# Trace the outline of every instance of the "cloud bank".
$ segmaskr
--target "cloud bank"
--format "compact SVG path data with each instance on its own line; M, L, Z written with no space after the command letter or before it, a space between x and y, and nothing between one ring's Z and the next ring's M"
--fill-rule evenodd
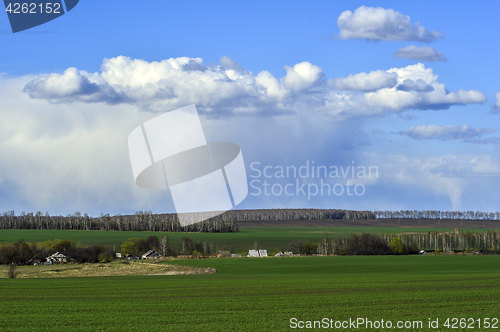
M89 94L78 94L78 85L69 85L64 95L55 94L57 103L49 103L44 99L31 98L21 89L41 77L27 76L18 78L0 78L0 152L3 157L0 167L0 199L3 210L36 211L65 214L80 211L97 215L101 212L118 213L133 213L138 210L151 210L157 212L170 212L167 193L140 189L134 183L127 149L127 136L133 129L156 114L139 109L136 104L121 103L117 104L101 102L90 104L78 98L88 98ZM453 168L453 162L446 163L435 158L425 159L387 154L393 147L386 144L379 147L362 128L373 119L339 119L315 113L306 104L295 116L257 117L235 117L230 121L202 116L207 137L210 141L229 141L238 143L244 151L247 165L256 160L266 165L302 165L308 160L320 165L350 165L353 160L359 165L377 165L382 176L366 183L367 195L355 200L347 196L339 198L324 196L307 202L297 196L292 198L263 196L247 202L242 208L303 206L310 207L323 207L335 204L347 208L388 209L442 207L452 202L454 207L459 206L462 200L473 207L486 200L494 206L496 184L490 180L499 176L492 167L498 159L492 158L490 163L481 162L461 172ZM327 83L321 83L321 71L313 65L303 67L289 66L296 72L286 84L278 80L277 100L281 90L301 89L305 86L311 86L306 94L316 95ZM395 89L410 77L399 69L392 71L398 75L396 86L367 93L357 90L335 92L362 96L388 90L403 92ZM489 180L481 190L477 189L477 176ZM428 81L425 75L411 75L414 80ZM471 135L471 139L486 139L480 135ZM472 197L460 198L470 192ZM305 81L304 76L314 78ZM319 82L319 86L310 83Z
M442 32L429 31L417 22L414 24L410 22L410 17L392 9L386 9L379 7L368 7L362 6L353 11L347 10L341 13L337 20L337 25L340 31L337 37L342 40L351 39L361 39L377 41L416 41L428 43L435 41L443 36Z
M367 73L360 73L353 75L352 74L347 77L342 77L331 80L329 82L333 89L340 90L371 91L375 91L384 88L391 88L395 86L398 82L397 80L398 76L396 73L390 73L382 70L378 70Z
M500 137L481 138L484 136L496 132L496 130L488 128L474 128L465 124L461 126L451 125L441 126L431 124L433 125L424 125L413 127L398 132L397 134L410 137L410 138L418 140L439 140L443 141L456 140L461 140L466 143L481 144L492 144L496 150L500 152Z
M150 111L165 111L195 103L202 113L217 117L229 115L268 116L309 112L342 118L400 113L406 110L442 110L454 105L464 105L484 102L487 98L477 90L461 90L449 92L430 68L421 63L405 67L352 74L347 77L334 78L327 80L321 67L305 61L291 66L284 66L286 76L277 78L266 70L255 75L242 67L235 61L227 57L222 57L219 65L204 66L202 58L181 57L152 62L121 56L104 60L100 72L91 73L71 67L61 73L52 73L38 76L25 85L24 90L31 98L48 100L53 103L68 103L72 102L118 104L131 104Z
M398 134L410 137L411 138L421 140L436 139L444 141L451 140L470 140L488 134L496 132L497 131L489 128L474 128L465 124L461 126L451 125L441 126L432 124L430 125L424 125L413 127L398 132Z
M441 61L448 61L442 52L431 47L427 46L418 47L414 45L410 45L400 49L392 55L395 57L400 58L404 58L416 61L426 61L430 62Z

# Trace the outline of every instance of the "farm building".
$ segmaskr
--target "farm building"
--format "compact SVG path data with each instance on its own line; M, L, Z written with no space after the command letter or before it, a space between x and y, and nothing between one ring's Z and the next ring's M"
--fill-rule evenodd
M230 251L226 250L220 250L217 255L216 257L219 258L226 258L231 257L231 255Z
M275 257L283 257L294 256L292 252L277 252L279 253L275 254Z
M35 256L27 262L27 265L42 265L47 264L47 260L42 258L40 258L37 256Z
M268 257L267 252L267 250L249 250L247 257Z
M59 252L56 252L56 253L46 258L47 262L50 264L56 263L60 263L67 262L67 256Z
M149 251L142 255L141 258L144 259L150 259L157 258L161 257L160 253L159 255L155 250L149 250Z

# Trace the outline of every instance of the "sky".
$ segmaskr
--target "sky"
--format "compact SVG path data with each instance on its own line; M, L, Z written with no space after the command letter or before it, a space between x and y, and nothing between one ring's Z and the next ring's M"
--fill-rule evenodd
M493 1L474 3L463 1L421 1L417 3L393 1L321 1L183 2L110 0L101 2L81 1L72 11L50 22L18 33L12 33L6 12L0 13L0 212L9 210L67 215L78 211L90 214L130 214L142 210L156 213L175 212L169 191L142 189L134 183L126 139L135 127L161 114L195 103L207 141L233 142L240 145L248 176L249 194L237 208L325 208L367 210L460 210L499 211L500 157L500 68L498 64L500 25L498 18L500 3Z

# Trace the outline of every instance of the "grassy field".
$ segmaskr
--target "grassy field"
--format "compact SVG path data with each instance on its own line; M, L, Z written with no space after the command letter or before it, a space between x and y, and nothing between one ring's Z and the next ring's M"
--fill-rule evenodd
M55 279L0 279L0 330L6 331L290 331L290 318L296 318L301 321L328 319L335 321L364 318L374 321L423 321L423 329L403 329L407 331L445 331L443 324L447 318L500 318L500 256L381 256L258 258L195 260L177 260L176 264L216 268L219 273L207 275L67 278ZM428 319L439 320L439 329L428 329ZM479 330L476 320L475 330Z
M316 242L321 240L325 231L329 232L329 237L365 232L372 233L388 233L392 234L410 232L449 231L449 228L400 228L378 227L241 227L240 232L234 233L175 233L153 232L130 232L106 231L60 230L0 230L0 244L18 241L22 239L26 242L40 242L57 239L69 239L78 244L88 245L97 244L119 245L124 241L133 237L146 238L153 235L159 238L168 233L172 245L177 246L181 241L182 237L189 236L194 242L198 240L216 243L220 250L223 246L234 247L235 252L244 252L251 248L257 239L263 249L267 249L270 253L277 249L281 250L290 242L296 240ZM488 229L472 229L476 232L484 232Z
M134 261L122 260L104 263L86 263L82 264L74 263L35 266L31 265L25 266L18 266L15 271L15 278L23 279L28 278L32 279L37 278L57 278L80 277L98 277L121 276L160 275L179 275L216 273L214 269L190 267L190 266L172 264L171 259L164 259L160 260L142 260ZM8 278L9 266L0 266L0 278Z

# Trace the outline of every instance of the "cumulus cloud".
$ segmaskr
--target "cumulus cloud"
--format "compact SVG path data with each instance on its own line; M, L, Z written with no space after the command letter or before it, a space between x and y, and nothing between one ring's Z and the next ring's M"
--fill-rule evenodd
M70 67L61 74L54 73L36 78L35 80L31 81L24 87L24 91L29 93L31 98L55 100L62 102L70 102L76 99L86 102L97 102L105 100L110 104L121 103L129 101L126 95L115 90L105 81L101 80L91 81L85 72L79 72L76 68Z
M489 128L475 128L464 124L460 126L454 125L441 126L432 124L430 125L421 125L397 132L401 135L407 136L414 139L421 140L437 139L442 141L453 140L464 140L468 141L497 131Z
M392 55L395 57L400 58L404 58L417 61L426 61L430 62L441 61L448 61L442 52L431 47L427 46L418 47L414 45L410 45L400 49Z
M409 92L410 91L433 91L434 89L433 87L425 82L421 79L418 79L414 81L410 79L405 79L402 83L398 85L397 90Z
M329 91L326 103L325 112L338 116L355 116L378 115L389 112L398 113L411 109L418 110L434 110L447 109L451 106L456 105L464 105L472 103L483 103L487 98L480 92L476 90L461 90L449 92L443 83L438 80L438 76L434 74L432 68L426 68L424 64L420 63L402 68L393 68L386 71L389 73L396 73L398 83L395 87L389 88L382 88L373 92L359 93L354 93L343 91Z
M429 170L434 174L438 174L443 177L452 178L484 177L500 176L500 157L489 155L447 155L437 159L437 164Z
M118 57L104 60L100 73L91 73L73 68L67 69L62 75L58 74L43 75L28 83L23 90L33 98L41 98L56 102L80 101L85 102L103 102L108 104L125 103L134 103L152 110L160 110L171 109L193 103L210 112L215 107L221 113L228 109L235 113L258 113L260 109L272 106L278 112L284 108L281 104L297 98L293 94L307 93L308 90L320 85L323 75L321 68L306 62L299 63L292 67L285 66L287 74L279 80L266 71L256 76L246 70L233 60L227 57L221 57L219 66L204 67L201 58L173 58L157 62L149 62L118 55Z
M285 66L285 69L287 73L285 77L282 80L283 85L287 88L293 91L299 92L304 91L314 86L319 84L320 80L324 75L321 68L317 66L313 65L308 62L301 62L293 67Z
M432 42L442 37L442 33L434 31L429 31L417 22L414 24L410 21L410 17L392 9L386 9L379 7L369 7L361 6L353 12L349 10L342 12L337 20L337 25L340 31L337 37L342 40L349 39L361 39L378 41L382 40L387 41L407 41Z
M398 74L394 73L390 73L382 70L378 70L367 73L360 73L353 75L352 74L347 77L341 77L334 79L329 80L329 83L334 89L341 90L374 91L379 89L386 88L390 88L394 87L397 83Z
M38 76L25 85L24 90L31 98L48 100L53 103L85 102L99 102L109 104L133 104L149 111L165 111L195 103L201 112L212 116L239 115L259 116L263 115L297 114L305 111L343 118L376 115L393 112L400 113L406 110L446 109L451 106L485 102L486 98L481 92L474 90L461 90L449 92L430 68L421 63L405 67L354 74L327 81L321 67L305 61L285 68L286 75L278 79L266 70L255 75L228 57L221 58L220 65L204 66L202 59L182 57L153 62L119 56L104 60L100 73L91 73L71 67L62 74L55 73Z
M498 114L500 109L500 92L496 92L495 95L496 102L494 106L492 108L491 113L494 114Z

